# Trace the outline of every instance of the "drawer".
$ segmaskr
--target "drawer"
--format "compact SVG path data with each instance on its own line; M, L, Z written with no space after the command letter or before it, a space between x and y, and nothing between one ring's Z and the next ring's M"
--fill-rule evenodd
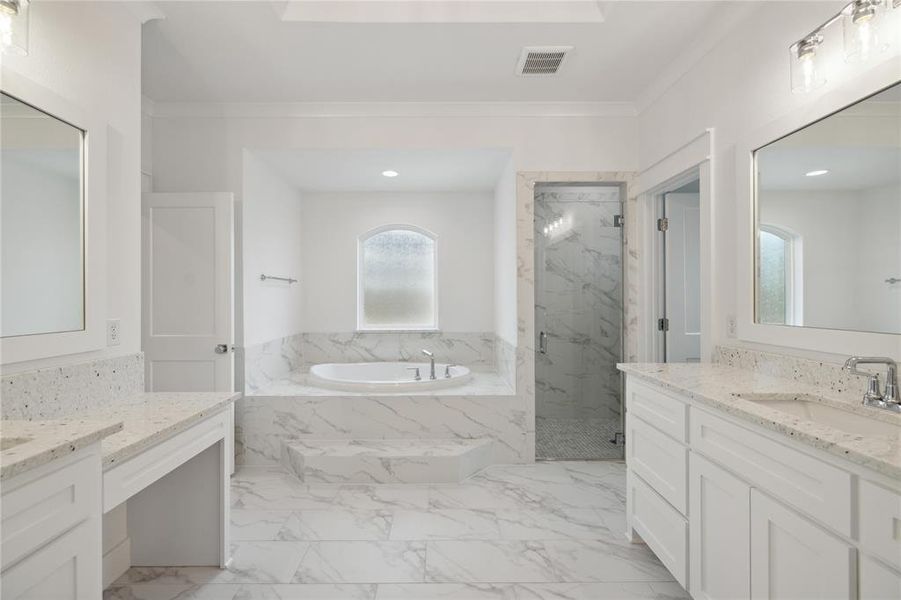
M2 499L2 570L6 568L38 548L81 523L99 514L101 482L101 461L98 443L65 459L60 459L14 478L3 486L11 489L3 492Z
M860 545L863 551L878 557L897 569L901 569L901 494L892 491L862 479L859 484L859 495L860 517L859 527L860 537Z
M661 389L637 380L631 375L627 381L627 412L639 417L680 442L686 442L687 404Z
M687 513L687 477L688 449L684 446L656 429L638 417L628 415L626 436L627 450L627 463L629 468L644 479L649 485L683 515Z
M795 450L762 435L695 408L692 412L690 427L690 442L692 449L700 452L712 461L722 464L749 482L845 535L850 537L852 532L851 489L851 475L816 458Z
M631 523L633 530L637 532L681 585L686 588L688 569L688 522L677 512L646 483L640 477L630 472L629 479L629 490L631 498Z

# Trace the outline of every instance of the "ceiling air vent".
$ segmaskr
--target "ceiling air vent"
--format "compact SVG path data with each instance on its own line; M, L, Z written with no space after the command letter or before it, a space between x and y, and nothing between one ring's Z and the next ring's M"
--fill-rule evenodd
M517 74L526 76L541 75L553 75L557 73L561 67L565 58L573 48L572 46L542 46L538 47L524 47L517 65Z

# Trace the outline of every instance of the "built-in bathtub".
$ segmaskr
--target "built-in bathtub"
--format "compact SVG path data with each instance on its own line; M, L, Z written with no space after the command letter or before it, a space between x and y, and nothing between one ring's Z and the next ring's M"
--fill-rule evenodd
M364 363L329 363L313 365L310 369L308 380L310 385L343 391L380 393L403 392L412 392L459 387L470 381L472 377L469 368L463 366L435 363L433 380L430 363L392 362L366 362Z

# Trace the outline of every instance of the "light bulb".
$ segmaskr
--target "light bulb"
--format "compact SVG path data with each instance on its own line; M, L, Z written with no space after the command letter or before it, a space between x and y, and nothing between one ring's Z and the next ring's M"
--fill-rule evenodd
M791 46L790 50L791 56L791 77L792 91L796 93L806 93L824 84L826 80L822 75L818 65L818 49L823 40L821 32L816 32Z
M879 30L882 23L885 6L884 0L855 0L842 11L842 15L844 42L844 51L846 60L854 62L864 62L870 59L873 55L886 49L888 45L880 41Z

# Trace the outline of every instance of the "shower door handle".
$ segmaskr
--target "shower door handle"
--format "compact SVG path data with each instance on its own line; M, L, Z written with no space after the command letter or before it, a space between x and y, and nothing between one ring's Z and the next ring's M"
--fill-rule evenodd
M539 334L539 342L538 347L539 353L543 354L547 354L547 341L548 337L546 332L542 331Z

